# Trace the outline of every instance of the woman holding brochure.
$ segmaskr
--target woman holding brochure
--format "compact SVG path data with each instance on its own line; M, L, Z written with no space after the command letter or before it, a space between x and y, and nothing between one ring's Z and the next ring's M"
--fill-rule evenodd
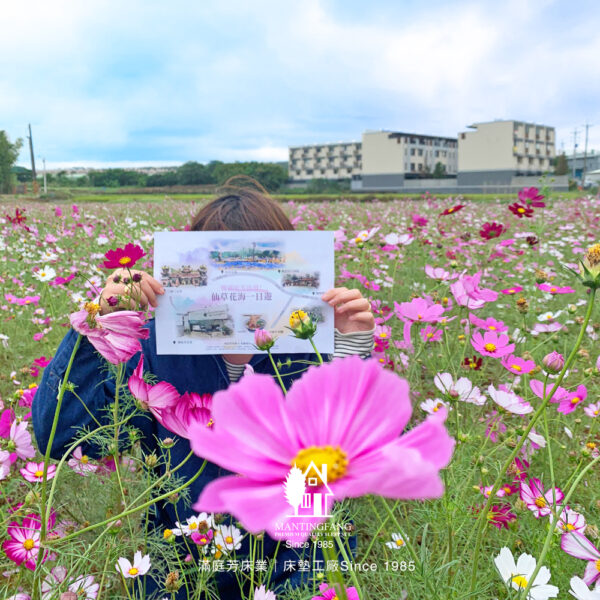
M179 394L194 393L206 398L238 380L249 365L255 372L276 375L267 354L195 355L156 355L155 321L151 318L146 325L150 333L148 339L141 340L144 372L172 385ZM102 359L84 336L74 358L69 380L74 386L64 393L58 424L50 455L58 460L83 427L88 430L108 421L107 408L114 402L115 382L107 373ZM191 231L210 231L293 230L292 224L278 205L262 189L234 186L201 209L191 224ZM334 308L335 324L335 353L327 358L355 355L369 356L373 346L374 319L369 302L357 289L332 288L320 298ZM155 307L164 290L161 284L146 272L120 269L110 274L99 298L100 311L102 315L116 310ZM45 453L48 443L59 389L77 340L77 332L71 328L61 343L52 361L46 369L32 406L34 429L40 451ZM203 524L182 496L176 501L156 504L150 514L150 527L162 536L172 536L182 555L196 562L202 553L191 539L192 531L201 532ZM172 466L180 464L190 452L190 442L162 426L151 414L132 418L132 425L137 429L144 455L162 456L167 439ZM186 480L197 476L189 488L191 503L195 502L205 485L228 472L209 462L197 477L204 460L194 455L178 471L178 475ZM298 551L280 543L269 588L276 591L288 580L293 586L306 579L306 573L283 569L284 561L298 561ZM281 364L280 375L286 390L300 374L296 365L286 366L287 359L316 361L315 355L307 353L290 355L273 354L276 363ZM232 600L240 597L239 583L232 572L217 573L218 598ZM164 578L154 581L151 570L145 581L146 598L162 598L167 595ZM85 457L100 458L106 453L96 446L83 442L80 450ZM140 361L140 352L125 363L125 382L133 374ZM264 558L273 557L278 542L264 536ZM234 545L238 558L247 554L247 544ZM182 586L174 596L179 599L187 598L186 588ZM159 461L155 468L161 476L165 466ZM136 297L131 299L131 289L137 289ZM216 531L220 525L209 523ZM135 288L128 280L130 276L135 284ZM228 539L235 530L230 528Z

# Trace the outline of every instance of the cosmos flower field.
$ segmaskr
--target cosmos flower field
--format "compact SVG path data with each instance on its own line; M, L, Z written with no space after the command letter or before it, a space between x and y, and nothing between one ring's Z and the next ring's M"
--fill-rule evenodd
M204 202L182 200L61 203L3 201L0 211L0 598L57 600L70 589L79 598L144 598L144 578L151 575L161 584L154 598L209 598L216 563L252 583L240 597L257 600L368 599L600 599L600 494L600 343L600 315L595 287L600 279L600 198L588 196L571 199L529 188L509 201L437 197L364 201L281 202L296 229L335 231L337 285L359 289L370 301L376 318L375 347L370 360L311 368L289 391L287 401L292 421L296 405L318 407L327 392L338 399L329 414L361 419L374 475L366 484L352 482L351 469L366 452L362 434L346 452L351 454L334 516L357 535L357 550L310 540L325 555L311 582L292 590L271 589L268 570L236 553L242 539L261 540L244 529L245 513L228 525L212 514L201 513L170 530L149 532L145 526L151 498L174 493L181 480L158 486L151 471L161 457L145 455L135 443L127 451L98 460L86 457L77 443L63 461L49 460L36 449L30 409L44 371L77 312L96 298L110 271L101 267L107 251L132 244L145 250L135 267L152 273L153 232L185 229ZM239 385L251 398L281 394L258 377L244 375ZM373 384L347 397L336 392L354 372ZM229 413L206 400L199 409L219 427ZM420 460L428 472L409 475L401 461ZM174 549L176 543L196 544L198 551L181 558ZM267 427L271 416L265 413L254 425ZM237 445L233 432L222 432L222 439Z

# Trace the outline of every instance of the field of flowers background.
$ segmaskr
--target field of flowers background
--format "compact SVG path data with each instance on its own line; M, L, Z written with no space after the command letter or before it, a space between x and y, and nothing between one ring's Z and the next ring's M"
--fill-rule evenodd
M356 526L359 541L356 562L377 563L377 571L356 574L363 598L523 598L567 597L571 588L577 598L600 598L573 576L582 577L591 588L600 575L600 482L596 460L599 455L600 377L598 371L600 316L595 305L588 311L591 292L570 271L600 237L600 199L592 197L564 198L527 192L508 200L471 201L459 198L386 199L358 203L342 199L319 202L288 201L281 204L296 228L336 230L337 284L357 288L371 300L376 319L374 360L408 380L413 407L412 426L438 410L447 410L447 431L457 442L451 464L443 472L446 493L439 500L395 502L370 496L345 502ZM185 229L204 201L160 200L63 203L6 200L0 207L0 537L0 596L32 595L32 568L14 558L15 526L39 511L41 456L30 451L30 407L40 376L70 324L68 316L97 294L108 272L99 267L107 250L130 242L141 245L148 254L136 267L151 272L153 232ZM93 546L94 534L79 536L75 545L57 546L40 568L47 581L46 598L52 598L52 585L69 577L82 597L127 598L114 564L122 557L133 560L139 539L121 539L116 533ZM85 467L76 455L62 471L56 490L54 535L57 539L119 513L119 497L97 472L82 478ZM574 347L577 351L551 401L530 432L525 430ZM132 454L125 483L132 496L144 485L144 462ZM157 538L143 548L154 568L169 572L161 563L169 543ZM297 600L319 597L315 586L287 594ZM511 568L511 562L526 553L546 565L534 573L536 563L524 559ZM506 470L502 469L524 434L528 437ZM143 513L138 525L143 539Z

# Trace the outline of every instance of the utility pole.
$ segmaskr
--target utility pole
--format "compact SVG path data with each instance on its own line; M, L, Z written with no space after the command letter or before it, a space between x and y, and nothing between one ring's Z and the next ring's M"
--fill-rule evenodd
M587 168L587 160L588 138L588 131L590 126L592 126L591 124L587 123L583 126L585 126L585 136L584 157L583 172L582 181L585 186Z
M44 194L47 194L47 182L46 169L46 165L45 158L43 158L43 184Z
M576 179L576 156L577 142L577 138L578 130L575 128L573 131L573 138L574 142L573 151L573 162L572 175L573 179Z
M36 172L34 155L33 144L31 128L31 126L29 123L29 137L28 135L29 143L31 160L32 170L32 179L35 183L37 175Z

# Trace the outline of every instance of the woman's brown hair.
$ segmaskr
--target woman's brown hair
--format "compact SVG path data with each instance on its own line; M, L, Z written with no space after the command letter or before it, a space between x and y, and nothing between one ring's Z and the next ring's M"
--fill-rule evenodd
M266 190L255 180L246 176L236 176L229 179L219 191L219 195L200 210L193 220L191 226L191 231L284 230L294 230L293 226L279 205L271 198Z

